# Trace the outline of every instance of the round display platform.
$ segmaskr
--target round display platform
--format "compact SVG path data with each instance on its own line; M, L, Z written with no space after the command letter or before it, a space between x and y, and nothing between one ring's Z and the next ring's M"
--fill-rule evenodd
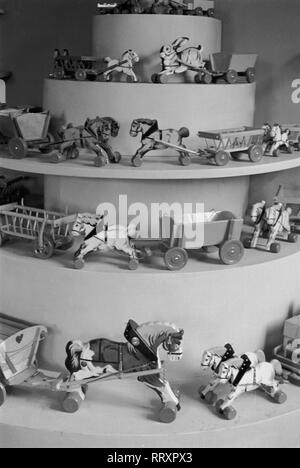
M222 24L220 20L213 18L185 16L163 15L99 15L94 17L93 30L94 34L93 41L93 54L97 57L101 58L110 57L113 59L119 59L124 51L130 49L134 49L138 54L141 60L139 64L135 67L137 74L143 82L149 82L153 73L161 71L161 66L160 51L162 46L170 44L179 37L186 37L190 38L190 42L185 47L198 47L200 44L203 48L203 58L208 59L209 55L221 51L221 46ZM181 75L175 78L180 81L184 79ZM184 78L193 79L193 73Z
M229 128L237 128L253 125L255 106L256 84L216 85L178 84L158 85L150 84L82 82L53 80L49 79L45 81L43 107L51 112L54 128L70 123L82 126L88 117L92 118L109 116L117 120L120 125L119 136L111 141L113 148L123 155L133 156L141 145L140 137L134 138L129 135L132 121L138 118L157 119L160 130L172 128L178 130L182 127L188 127L191 136L182 140L188 148L196 150L205 144L197 135L199 131ZM174 150L154 152L162 156L174 154ZM150 152L146 159L150 157Z

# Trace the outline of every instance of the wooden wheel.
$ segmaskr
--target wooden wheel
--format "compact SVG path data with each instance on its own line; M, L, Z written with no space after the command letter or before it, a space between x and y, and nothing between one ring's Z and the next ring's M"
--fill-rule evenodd
M300 387L300 374L298 377L298 375L294 373L289 375L289 382L294 385Z
M229 421L233 420L235 419L237 415L237 411L231 406L230 406L226 408L225 409L222 413L225 419Z
M132 157L132 165L135 167L141 167L142 163L142 157L139 155Z
M287 400L287 395L282 391L278 391L274 396L274 401L278 404L284 404Z
M290 233L292 234L289 234L288 238L288 242L292 243L296 243L298 240L298 235L294 233Z
M228 84L236 84L238 80L238 75L236 71L234 70L228 70L225 76L225 78Z
M255 163L261 161L262 157L263 159L264 152L262 146L258 145L251 145L248 150L248 153L250 161Z
M245 238L243 242L244 248L249 249L251 248L252 242L252 238L248 237L249 238Z
M78 81L86 81L87 79L87 72L83 69L78 69L77 71L76 69L75 75L75 79Z
M83 269L85 265L85 261L83 259L79 259L79 258L74 260L74 268L77 270L81 270Z
M61 67L57 67L54 72L54 78L60 80L64 79L65 77L65 72L63 68Z
M158 74L157 81L158 83L163 84L167 84L169 80L169 77L167 75L163 74L159 75Z
M276 254L280 253L281 247L281 245L277 242L273 243L272 242L270 249L271 252Z
M246 71L246 78L248 83L252 83L255 82L256 77L255 68L248 68Z
M219 151L215 154L214 159L217 166L224 166L228 164L230 159L230 156L228 152L226 151L220 150L222 151Z
M224 264L228 265L232 265L238 263L243 257L244 253L244 249L243 245L240 241L236 240L229 240L231 241L226 241L220 248L220 253L219 251L220 259Z
M187 153L181 153L179 157L179 161L182 166L189 166L191 163L191 158L189 154Z
M139 261L136 259L130 259L128 266L129 270L134 271L138 269L139 265Z
M167 267L170 271L177 271L181 270L187 265L188 259L188 255L185 249L177 247L175 247L168 250L165 255L165 263Z
M7 395L5 387L1 382L0 384L0 407L4 405L5 401L6 401Z
M169 424L175 421L177 416L177 407L175 403L171 402L170 402L166 404L165 404L160 412L160 421L164 423Z
M26 157L28 152L28 148L27 144L25 140L21 138L12 138L9 142L8 146L9 152L12 157L16 159L22 159Z
M52 257L54 253L54 245L53 241L49 238L45 237L43 240L43 245L44 246L40 247L37 239L35 242L34 247L34 255L38 258L43 260L48 259Z
M195 7L194 14L196 16L203 16L204 14L203 9L201 7L197 7L196 9Z
M71 414L78 412L83 401L79 394L75 392L68 394L62 404L64 411Z
M115 164L119 164L121 162L122 158L122 157L121 153L117 152L115 152L114 155L114 157L111 162Z
M94 165L97 167L105 167L107 163L107 161L104 155L98 155L95 159L94 161Z

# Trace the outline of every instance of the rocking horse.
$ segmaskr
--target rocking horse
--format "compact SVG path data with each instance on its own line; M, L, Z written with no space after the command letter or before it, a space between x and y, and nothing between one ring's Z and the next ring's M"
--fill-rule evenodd
M216 407L218 413L228 420L236 418L237 412L232 405L235 400L240 396L245 393L254 391L258 389L262 390L278 404L282 404L286 402L287 398L286 394L280 390L280 381L277 380L277 377L282 377L283 372L282 367L279 361L274 360L270 363L262 362L254 365L249 356L245 355L240 358L235 358L221 364L218 375L221 383L224 384L230 383L231 387L231 392L225 398L218 401Z
M285 240L291 243L296 243L299 237L291 231L290 217L292 213L291 208L287 208L275 198L274 203L271 207L267 208L265 201L254 204L251 211L251 220L255 227L254 230L253 236L245 239L244 244L245 248L256 248L261 237L268 239L265 249L273 253L279 253L281 248L280 243L275 240L280 239Z
M183 126L179 131L174 129L160 130L158 124L157 120L145 119L141 118L133 121L131 126L130 133L130 137L137 137L140 133L142 146L137 151L132 160L132 165L136 167L141 167L144 156L151 151L156 150L165 150L169 148L172 148L179 152L180 157L179 159L181 164L184 165L184 161L190 159L188 153L184 151L185 147L183 144L183 139L189 137L189 130Z
M86 213L83 214L78 214L73 226L72 233L74 237L84 236L84 242L74 256L74 265L75 269L80 269L84 268L85 262L85 257L92 252L109 252L116 251L125 253L129 258L129 270L135 270L139 267L139 262L136 249L131 240L136 237L136 228L133 224L126 227L118 225L113 225L109 226L104 223L104 216Z
M106 380L128 377L135 377L159 395L163 406L160 412L160 420L165 423L170 423L174 421L180 408L179 398L172 389L169 382L163 374L163 364L161 357L163 350L171 361L177 361L182 358L183 350L182 346L184 331L169 323L153 322L139 325L130 319L125 332L126 343L120 343L104 339L98 339L85 343L78 341L70 341L66 348L67 355L66 367L70 374L69 382L72 388L72 383L79 382L78 391L71 391L64 402L64 410L71 413L78 411L80 403L85 400L87 387L89 383Z

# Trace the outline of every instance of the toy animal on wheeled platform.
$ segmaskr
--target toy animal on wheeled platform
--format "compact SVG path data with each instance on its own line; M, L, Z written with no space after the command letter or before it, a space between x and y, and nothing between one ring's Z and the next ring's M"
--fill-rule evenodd
M244 241L245 248L256 248L259 244L260 238L265 238L267 241L264 247L267 251L274 253L279 253L281 249L280 243L275 241L278 239L292 243L296 243L298 239L297 234L293 233L292 230L290 219L292 212L291 208L286 208L282 202L281 204L275 196L273 204L268 208L265 201L254 204L251 210L251 220L254 225L254 231L252 237L247 237Z
M264 139L265 151L265 155L270 155L275 157L279 157L280 153L284 152L289 154L293 154L293 146L290 140L291 132L290 128L284 129L280 124L275 124L272 126L266 122L263 126L265 133Z
M134 66L139 63L140 59L137 53L132 49L130 49L125 51L122 55L120 59L113 59L109 57L105 57L104 61L107 65L107 68L103 71L98 73L98 78L103 74L104 81L108 82L113 80L113 74L117 73L122 74L126 77L128 82L137 83L139 80L134 70Z
M285 321L283 336L283 341L282 345L275 347L274 354L275 358L281 362L284 369L285 375L288 381L297 386L300 387L300 316L297 315Z
M231 345L227 345L223 348L214 348L204 353L202 361L202 368L213 370L214 376L209 385L205 388L200 390L200 397L209 404L215 405L217 412L227 420L232 420L237 416L237 412L233 406L234 401L243 394L260 389L278 404L282 404L286 402L287 398L286 394L281 391L280 385L282 381L283 370L279 360L274 360L270 363L267 363L263 350L255 353L248 353L238 357L234 356L234 351ZM218 392L224 396L218 400Z
M53 162L60 162L66 160L73 160L78 158L80 154L80 149L83 148L88 150L96 155L94 163L98 167L102 167L110 163L119 163L121 159L121 153L113 151L109 140L118 136L120 127L117 121L110 117L105 117L103 118L97 117L94 119L87 119L83 126L74 126L73 124L69 124L58 131L59 141L54 144L59 147L59 151L54 152L51 157Z

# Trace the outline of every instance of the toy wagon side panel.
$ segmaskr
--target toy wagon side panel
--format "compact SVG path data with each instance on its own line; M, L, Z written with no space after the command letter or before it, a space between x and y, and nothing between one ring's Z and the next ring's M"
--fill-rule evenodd
M14 378L28 369L34 366L37 350L43 334L47 334L46 328L39 326L35 326L21 331L3 341L0 345L0 367L4 377L8 383Z
M212 0L195 0L193 1L194 5L194 8L198 8L200 7L204 9L204 10L213 9L215 6L215 2Z
M284 350L282 346L280 346L274 349L274 357L280 361L285 369L290 371L296 374L300 377L300 364L295 363L289 359L285 357L284 352Z
M19 137L24 139L24 140L32 142L46 139L48 132L50 121L50 113L25 113L13 119L16 127L17 132Z
M249 68L254 68L256 64L258 55L254 54L233 54L230 61L229 68L234 70L238 72L244 72Z
M218 246L227 240L232 239L236 240L240 240L243 224L243 219L233 219L232 222L229 220L214 221L209 223L204 223L204 246Z
M224 53L220 52L221 53L215 53L210 55L210 63L211 71L214 73L220 74L224 73L225 74L230 68L231 59L231 55L229 54Z
M14 137L17 136L16 131L13 120L13 118L23 113L23 111L16 109L5 109L1 111L0 112L0 126L2 135L9 139Z

